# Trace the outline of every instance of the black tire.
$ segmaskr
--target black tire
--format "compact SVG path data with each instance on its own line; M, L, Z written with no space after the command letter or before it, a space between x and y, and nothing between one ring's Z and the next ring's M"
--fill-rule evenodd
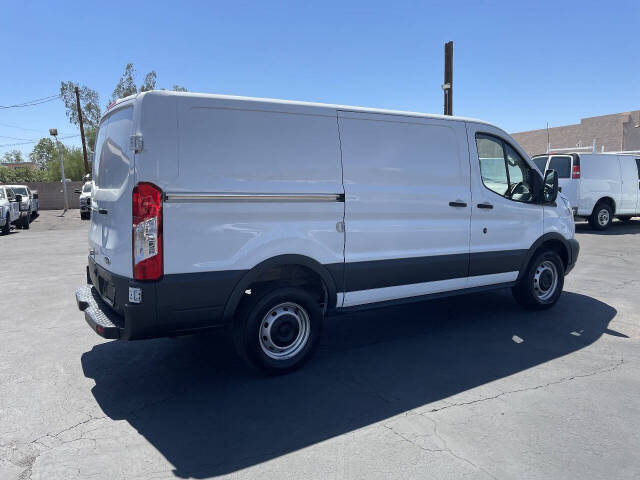
M81 219L84 220L88 219L89 218L87 213L85 212L81 212L80 215Z
M251 366L269 375L274 375L288 373L302 366L315 350L322 331L323 313L317 300L306 290L293 287L284 287L262 291L256 291L244 299L234 319L233 332L234 344L239 355ZM264 321L268 318L273 318L274 322ZM271 332L274 326L278 331ZM272 352L266 353L268 349Z
M23 216L21 219L21 227L24 229L29 229L30 227L30 219L31 215L29 211L29 215Z
M535 255L528 266L523 276L517 285L512 288L512 292L515 299L520 305L530 310L541 310L550 308L557 302L561 295L564 283L564 275L565 271L563 262L557 253L552 250L545 250Z
M1 231L2 235L8 235L10 232L10 217L8 213L6 216L6 218L5 225L3 226Z
M613 212L611 207L608 202L600 202L595 207L592 214L589 218L589 223L592 228L599 231L606 230L610 225L613 218Z

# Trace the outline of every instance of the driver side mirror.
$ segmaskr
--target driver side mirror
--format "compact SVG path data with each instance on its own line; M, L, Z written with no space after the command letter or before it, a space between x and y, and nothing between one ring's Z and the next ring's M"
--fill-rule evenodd
M543 188L542 197L544 203L550 203L554 202L557 198L558 193L559 189L558 180L558 176L557 171L553 170L549 170L545 172Z
M22 202L22 195L20 194L16 194L15 197L15 202L20 203Z

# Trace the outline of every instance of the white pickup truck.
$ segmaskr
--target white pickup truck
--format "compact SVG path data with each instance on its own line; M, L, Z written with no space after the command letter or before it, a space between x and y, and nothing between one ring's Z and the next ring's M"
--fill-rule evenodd
M19 203L21 199L21 195L16 195L10 187L4 186L0 186L0 231L3 236L9 234L12 223L16 223L20 218Z
M22 198L19 208L20 212L20 221L18 222L18 226L25 229L28 229L31 220L38 216L39 204L38 193L31 190L27 185L7 185L7 187L11 188L16 195L20 195Z

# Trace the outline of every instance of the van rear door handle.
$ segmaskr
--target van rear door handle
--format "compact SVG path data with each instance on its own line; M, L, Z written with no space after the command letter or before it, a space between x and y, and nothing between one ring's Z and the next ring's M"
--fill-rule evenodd
M493 205L488 203L481 203L477 205L478 208L485 209L493 209Z
M458 201L452 201L454 202L449 202L449 206L456 207L467 207L467 203L466 202Z
M99 213L104 215L108 214L108 210L106 209L99 209L98 211Z

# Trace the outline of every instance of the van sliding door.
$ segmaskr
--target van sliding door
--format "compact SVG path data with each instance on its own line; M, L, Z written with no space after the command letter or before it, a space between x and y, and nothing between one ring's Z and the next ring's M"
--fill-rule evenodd
M345 282L344 307L465 288L468 274L470 206L471 202L468 155L464 122L436 120L425 118L340 111L338 115L342 153L346 201L345 206Z

